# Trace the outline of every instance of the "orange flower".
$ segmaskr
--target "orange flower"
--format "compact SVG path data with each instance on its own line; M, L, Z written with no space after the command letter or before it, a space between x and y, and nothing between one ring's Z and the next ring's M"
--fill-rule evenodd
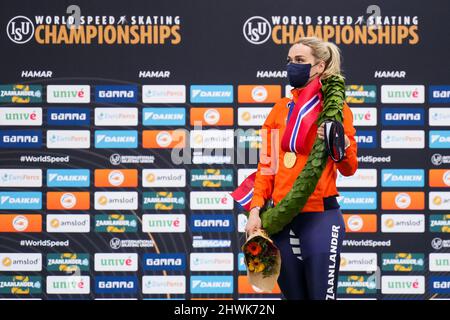
M260 253L262 249L260 245L258 243L254 242L250 242L247 246L247 252L248 252L254 256L256 256Z

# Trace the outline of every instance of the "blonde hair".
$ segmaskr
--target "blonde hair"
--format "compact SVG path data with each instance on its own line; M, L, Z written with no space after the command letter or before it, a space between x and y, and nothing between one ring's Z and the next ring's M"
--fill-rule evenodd
M344 78L341 68L341 52L338 46L337 47L334 43L325 41L317 37L304 37L299 40L296 44L302 44L311 48L313 56L318 60L323 60L325 63L325 67L324 71L321 76L321 79L326 79L332 76L340 76Z

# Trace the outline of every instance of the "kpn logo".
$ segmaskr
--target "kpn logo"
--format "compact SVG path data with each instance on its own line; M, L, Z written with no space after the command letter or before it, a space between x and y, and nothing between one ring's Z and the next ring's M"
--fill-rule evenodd
M7 25L7 34L10 40L18 44L23 44L29 41L33 37L35 29L32 21L28 18L24 16L16 16L9 21Z

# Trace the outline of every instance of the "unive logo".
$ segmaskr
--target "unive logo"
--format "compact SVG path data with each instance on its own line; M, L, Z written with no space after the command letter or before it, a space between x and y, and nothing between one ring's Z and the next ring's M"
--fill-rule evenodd
M2 107L0 110L0 126L42 126L42 108L26 108L22 109L18 108L12 108Z
M95 148L105 148L109 149L120 148L138 148L138 134L136 130L95 130Z
M450 149L450 130L443 130L437 131L432 129L429 133L429 148L431 148Z
M429 256L429 271L434 272L450 272L450 253L430 253Z
M63 108L47 108L47 124L54 126L90 126L90 108L75 108L65 107Z
M0 169L0 187L42 187L42 169L14 169L10 168L8 169Z
M423 149L425 146L425 135L424 130L381 130L381 147L384 149Z
M95 126L138 126L138 108L95 108Z
M186 113L185 108L177 107L171 108L142 108L142 122L143 126L184 126L186 123Z
M190 253L190 271L234 271L234 253L210 252L205 253Z
M221 214L207 215L194 214L190 216L191 231L196 232L230 232L234 231L234 220L232 215Z
M186 89L185 85L142 85L142 103L186 103Z
M95 102L112 103L137 103L137 86L133 85L100 85L95 87Z
M183 275L166 275L162 276L157 275L153 275L149 276L142 276L142 294L184 294L186 291L186 277Z
M382 276L381 280L382 290L381 289L382 294L425 294L425 276Z
M47 130L47 139L46 143L48 149L90 149L90 130Z
M191 191L190 194L190 204L191 210L232 210L233 208L234 202L232 198L228 192L222 191Z
M233 293L234 288L233 287L233 276L208 276L204 275L200 276L195 275L190 277L190 292L193 294L229 294Z
M423 169L382 169L381 173L381 177L382 187L424 187L425 178L425 174Z
M424 89L424 85L381 85L381 103L412 103L423 104L425 99Z
M234 98L233 95L233 85L191 85L190 90L190 103L232 103Z
M186 253L162 253L160 254L152 253L150 254L143 254L143 269L151 271L170 270L180 270L182 271L186 269Z
M377 192L340 192L340 196L337 197L338 202L343 210L373 210L377 209Z
M90 294L90 276L47 276L46 286L48 294Z
M42 192L8 192L0 192L0 210L38 210L42 209Z
M420 108L382 108L382 126L424 126L424 109Z
M36 149L41 148L42 144L42 130L0 130L0 148L6 148L8 149L12 148L17 149L17 148L24 149Z
M31 85L15 84L10 85L0 85L0 102L7 103L15 103L20 104L37 103L42 102L42 85Z
M47 187L90 187L90 173L89 169L47 169Z
M95 271L111 272L120 271L138 271L138 255L135 253L96 253L94 258L95 262Z
M376 103L377 89L375 85L347 85L345 93L346 101L347 103L356 104L372 103Z
M433 104L448 103L450 103L450 85L443 85L435 86L437 85L433 85L429 86L429 102Z
M144 214L142 217L142 232L150 232L173 233L171 232L184 233L186 230L186 215L182 214Z
M90 103L90 85L47 85L47 103Z
M137 285L138 281L136 276L95 276L95 293L100 294L130 294L137 293Z
M355 135L355 140L358 144L358 148L365 149L373 149L377 147L377 132L374 130L357 130L356 137Z
M376 126L377 124L377 108L374 108L352 107L351 110L353 114L353 125L356 126Z
M238 108L238 125L241 126L262 126L264 122L269 114L271 110L271 108Z

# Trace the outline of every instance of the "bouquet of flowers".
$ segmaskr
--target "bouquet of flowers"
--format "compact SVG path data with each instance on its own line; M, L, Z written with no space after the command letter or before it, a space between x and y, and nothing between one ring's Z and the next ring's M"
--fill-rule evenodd
M279 276L281 264L281 258L279 250L263 229L260 229L250 235L242 247L244 254L245 263L247 270L248 279L255 289L262 292L271 292L273 289Z

